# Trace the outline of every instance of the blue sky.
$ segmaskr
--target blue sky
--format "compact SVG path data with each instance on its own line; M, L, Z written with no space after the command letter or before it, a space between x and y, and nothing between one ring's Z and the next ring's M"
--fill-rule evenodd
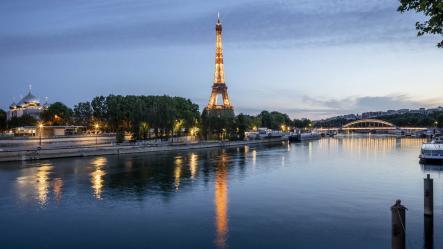
M4 109L15 99L26 93L28 85L32 84L34 93L42 98L47 96L50 102L61 101L71 106L80 101L86 101L97 95L120 94L165 94L190 98L202 107L207 103L213 78L215 37L214 26L218 10L220 11L224 29L224 56L226 76L230 96L237 112L256 113L264 109L287 112L293 117L318 118L341 114L391 109L443 106L443 49L435 48L436 41L442 38L434 36L416 37L415 22L423 17L414 13L401 14L396 11L398 4L396 0L231 0L218 1L198 0L143 0L109 0L103 1L81 0L62 1L50 0L29 1L3 0L0 7L0 106Z

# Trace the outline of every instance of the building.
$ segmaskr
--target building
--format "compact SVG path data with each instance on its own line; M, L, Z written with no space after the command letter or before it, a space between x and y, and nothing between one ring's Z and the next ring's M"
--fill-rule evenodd
M219 15L218 18L215 29L216 31L216 52L215 65L214 80L210 97L209 102L207 106L203 112L209 116L216 116L218 117L223 116L227 116L234 117L234 112L233 107L229 98L225 81L224 74L223 52L222 45L222 26Z
M15 102L10 105L9 110L7 113L7 120L9 120L15 117L18 118L23 116L24 115L28 115L38 120L40 119L40 115L47 107L47 102L43 105L42 105L37 97L33 95L31 91L31 87L30 86L28 94L24 97L17 103L15 103Z
M82 126L41 126L43 127L35 126L25 126L23 127L18 127L13 129L13 132L15 136L39 136L47 138L61 137L65 136L80 135L84 134L86 131L86 127Z

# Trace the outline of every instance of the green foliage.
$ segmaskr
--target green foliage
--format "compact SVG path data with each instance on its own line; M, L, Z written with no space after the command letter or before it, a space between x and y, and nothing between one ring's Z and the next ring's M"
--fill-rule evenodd
M235 117L231 115L211 115L206 111L204 111L201 118L202 126L202 132L203 136L207 139L211 139L215 138L221 140L227 139L231 139L236 136L235 121Z
M102 96L97 96L96 98L95 96L91 102L91 105L93 113L93 116L96 122L102 123L106 123L107 117L107 112L108 106L107 108L106 98Z
M271 112L266 111L262 111L257 117L257 118L261 119L261 127L264 127L275 130L280 130L282 126L282 125L287 126L291 126L292 122L288 115L286 114L275 111Z
M439 0L400 0L400 6L398 7L398 11L402 12L413 10L419 13L423 13L427 18L427 20L423 22L416 22L416 28L418 31L418 36L421 36L427 33L430 34L443 34L443 1ZM443 40L437 44L438 47L443 48Z
M90 127L92 124L92 117L93 111L90 102L81 102L74 106L74 113L73 117L75 125L82 125L80 126Z
M44 122L49 125L69 125L72 121L72 117L73 113L72 109L71 109L62 103L60 102L55 102L49 106L47 110L43 111L40 116L43 121Z
M299 129L306 128L310 128L308 127L312 126L312 121L308 119L294 119L293 122L293 126L296 128L301 128Z
M237 135L239 140L244 140L245 136L245 132L248 131L255 129L253 128L258 128L261 124L261 119L258 118L253 116L247 115L240 113L236 118L235 120L236 130Z
M118 95L110 95L106 97L101 96L94 98L91 103L93 116L95 120L106 125L106 129L114 132L120 130L131 132L134 139L146 139L149 133L149 129L153 129L156 136L160 137L164 136L168 137L176 127L178 119L180 122L180 130L184 128L188 130L191 127L198 125L200 118L199 107L188 99L179 97L161 96L136 96L130 95L126 96Z
M9 128L13 128L27 126L35 126L37 123L36 119L33 117L29 115L24 115L20 117L14 117L9 120L8 125Z
M395 115L383 117L380 117L380 119L390 122L397 126L401 126L405 127L407 126L422 127L434 127L436 124L439 128L443 127L443 112L435 112L431 114L410 113Z
M7 115L5 111L1 109L0 110L0 131L2 131L6 129L7 127Z

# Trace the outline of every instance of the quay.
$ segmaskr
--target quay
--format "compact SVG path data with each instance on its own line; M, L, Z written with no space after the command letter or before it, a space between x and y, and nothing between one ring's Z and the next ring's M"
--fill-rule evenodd
M135 145L130 144L114 145L86 146L77 146L63 147L26 149L14 151L0 151L0 162L22 161L48 159L74 157L80 157L106 155L132 154L137 153L146 153L170 151L175 151L197 149L234 147L247 145L262 144L266 144L287 141L287 138L283 137L259 140L233 141L204 141L189 143L180 143L176 144L172 143L168 144L156 145L149 144Z

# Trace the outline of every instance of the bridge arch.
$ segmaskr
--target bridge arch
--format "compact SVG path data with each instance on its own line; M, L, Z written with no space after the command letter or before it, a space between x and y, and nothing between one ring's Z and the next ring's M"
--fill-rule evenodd
M393 124L389 122L383 120L375 119L362 119L364 120L359 120L353 121L344 125L343 124L343 128L355 128L362 127L372 128L380 127L393 128L397 127Z

